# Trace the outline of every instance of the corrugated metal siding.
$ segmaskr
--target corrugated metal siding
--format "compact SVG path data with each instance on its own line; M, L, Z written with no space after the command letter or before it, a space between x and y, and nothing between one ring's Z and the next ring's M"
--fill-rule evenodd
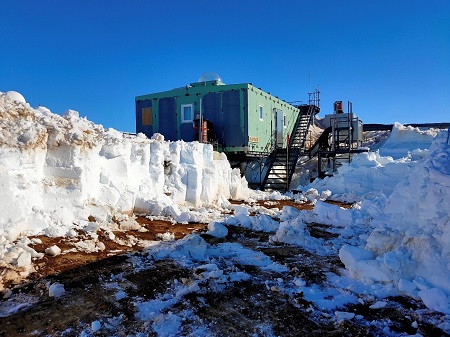
M247 142L246 135L244 135L244 131L241 125L241 117L242 109L240 105L240 90L230 90L222 93L223 124L223 126L225 137L224 142L226 147L235 146L245 146Z
M248 89L244 89L242 90L243 94L243 103L242 112L244 119L244 125L243 129L246 145L248 144L249 128L249 122L248 103Z
M177 120L176 101L176 97L171 97L167 98L163 98L159 99L158 107L159 123L159 128L158 132L164 135L165 139L173 141L178 140L177 133L178 125Z
M181 139L188 142L190 141L199 140L197 139L193 139L195 138L194 135L195 131L193 125L193 123L181 123L180 126L180 135L179 139Z
M147 108L152 108L152 101L147 99L145 100L137 101L136 104L136 133L143 133L150 137L153 135L154 131L153 125L143 125L142 114L142 109Z
M223 122L222 99L222 93L210 93L205 95L202 99L202 106L203 118L209 120L213 123L214 127L214 131L218 139L219 143L223 143L224 136L223 127Z

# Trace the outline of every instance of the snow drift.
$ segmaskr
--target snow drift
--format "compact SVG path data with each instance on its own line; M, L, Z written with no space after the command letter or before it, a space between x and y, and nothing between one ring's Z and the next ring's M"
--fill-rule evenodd
M195 142L166 142L162 135L157 134L148 140L142 133L132 138L112 129L107 130L79 116L77 112L70 110L60 117L43 107L31 108L20 94L13 92L0 93L0 261L18 266L28 265L35 254L26 249L27 255L23 258L25 244L21 249L12 242L26 235L43 234L53 236L70 236L73 229L89 226L91 216L99 223L108 223L117 214L145 213L169 215L176 219L186 220L185 212L188 206L195 207L227 204L229 198L240 199L246 197L249 192L246 181L240 177L239 170L232 170L225 156L214 152L212 146Z
M396 124L391 134L379 151L360 154L354 157L353 163L342 165L334 177L318 180L306 186L299 186L301 190L315 189L317 194L322 191L331 190L335 199L357 202L353 209L347 210L317 202L314 211L316 217L297 216L297 223L308 221L331 224L337 227L344 227L340 234L341 246L337 245L340 258L352 276L376 288L380 285L392 287L415 298L420 298L431 309L450 315L450 147L447 141L447 131L429 130L425 131ZM276 237L278 241L293 242L292 233L298 233L294 242L307 245L303 226L282 223ZM379 153L392 154L398 159L389 156L383 156ZM345 244L342 238L347 238Z

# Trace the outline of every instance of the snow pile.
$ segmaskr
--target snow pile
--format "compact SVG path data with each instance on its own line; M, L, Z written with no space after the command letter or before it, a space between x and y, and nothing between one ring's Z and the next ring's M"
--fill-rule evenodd
M405 178L399 182L385 204L379 217L374 219L375 228L367 240L366 248L376 254L380 270L384 271L392 281L398 283L399 287L413 296L421 298L429 308L450 314L450 202L450 147L445 141L444 132L435 141L430 149L430 156L419 162Z
M421 156L421 152L430 148L434 138L436 137L439 131L435 129L419 130L421 129L408 126L404 126L396 122L390 135L382 145L380 149L380 154L383 156L389 156L395 159L399 159L405 157L409 152L411 156Z
M375 287L379 285L391 286L406 294L422 300L431 309L450 314L450 210L450 147L446 141L447 133L434 130L425 131L396 124L392 134L378 152L358 154L351 163L342 166L334 177L327 178L299 187L304 190L316 188L318 192L330 189L336 199L358 201L354 208L348 210L316 201L313 218L299 215L292 220L287 220L282 223L274 239L278 241L314 246L305 227L304 222L316 222L343 228L334 248L339 249L339 256L351 276ZM396 154L397 159L380 155L387 152ZM413 149L420 144L421 149Z
M150 140L141 134L134 138L125 138L122 133L112 129L107 130L79 116L76 111L69 110L62 116L54 114L44 107L31 108L20 94L14 92L0 93L0 204L0 260L18 267L29 265L37 253L12 243L25 235L45 234L52 236L72 236L74 228L80 229L94 227L91 232L112 223L113 217L119 218L134 212L169 215L177 219L185 220L188 207L198 207L210 205L228 205L228 198L245 199L250 193L245 180L241 178L238 170L232 170L224 154L214 153L212 146L195 142L165 142L161 135L155 135Z

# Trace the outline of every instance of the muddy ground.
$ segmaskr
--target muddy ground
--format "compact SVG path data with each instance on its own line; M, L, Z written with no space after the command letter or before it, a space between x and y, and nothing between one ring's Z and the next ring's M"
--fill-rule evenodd
M36 273L25 283L15 285L11 294L0 302L0 307L23 306L21 310L0 319L0 336L157 336L148 322L136 319L135 299L147 300L157 298L172 291L174 283L195 278L198 270L183 267L171 260L154 261L148 258L136 240L125 240L129 235L142 240L155 240L158 233L173 232L176 240L194 231L200 233L205 230L207 224L194 224L184 225L161 221L151 221L142 217L138 221L147 228L148 232L118 232L114 234L124 237L124 242L135 243L122 245L104 240L105 250L98 253L75 252L52 257L47 256L40 261ZM221 240L202 233L203 238L212 245L222 242L237 242L248 248L262 252L277 262L288 267L289 273L282 275L262 270L257 267L241 265L239 269L251 275L249 280L231 283L217 291L217 285L210 282L203 284L200 290L186 295L167 310L180 316L187 312L177 335L182 336L198 336L207 329L207 335L216 336L402 336L418 334L425 336L449 336L431 322L438 320L440 314L430 312L421 304L409 298L399 297L385 299L389 305L380 309L369 309L367 305L354 304L344 310L357 314L359 319L338 321L332 312L318 310L300 294L289 296L267 286L267 280L274 280L281 276L287 281L299 276L309 284L327 285L326 273L340 274L343 266L337 256L316 256L296 246L276 245L269 242L270 233L257 232L239 227L230 226L228 235ZM308 227L312 236L328 240L335 236L326 225L312 224ZM63 249L72 247L64 238L42 238L42 244L34 247L39 252L56 243ZM64 285L65 295L58 298L49 297L47 284L56 282ZM269 206L282 208L286 204L307 210L312 205L283 201ZM101 321L103 328L95 333L89 332L92 321ZM125 293L118 297L113 284L119 284Z

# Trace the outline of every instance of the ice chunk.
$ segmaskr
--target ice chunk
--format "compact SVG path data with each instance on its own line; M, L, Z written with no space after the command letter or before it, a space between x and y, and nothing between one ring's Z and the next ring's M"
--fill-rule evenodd
M61 249L56 245L54 245L50 247L46 249L45 248L45 253L48 255L52 256L56 256L61 254Z
M327 199L332 195L332 192L329 190L325 190L323 191L322 191L320 195L320 199L326 200Z
M97 320L97 321L92 322L91 325L91 330L94 332L96 332L100 330L102 326L100 321Z
M300 210L297 209L297 208L290 206L284 206L282 210L281 220L284 221L298 217L299 213L300 215Z
M166 232L164 233L158 233L156 234L156 238L161 240L164 241L173 241L175 239L175 235L174 233Z
M402 279L399 280L398 285L399 290L405 292L409 294L412 294L415 289L416 291L417 287L415 283L402 278Z
M6 94L11 100L25 104L26 102L25 98L19 92L13 91L7 91Z
M386 307L387 303L388 302L381 301L377 301L377 302L369 306L370 309L381 309Z
M449 302L446 295L441 289L437 288L431 288L429 289L423 290L418 293L425 305L430 309L444 313L448 315L450 314L450 307Z
M57 283L55 283L48 285L49 296L52 297L58 298L62 296L65 292L64 286L62 284L55 282Z
M26 251L22 251L19 255L17 259L17 266L19 267L23 267L31 265L31 253L30 253Z
M311 188L304 192L304 196L306 197L308 201L313 202L319 198L319 194L317 190L318 189Z
M228 230L225 226L220 223L216 222L210 222L208 225L208 229L207 234L218 238L222 238L228 235Z
M339 251L339 257L346 267L354 264L359 261L364 260L370 260L374 258L374 257L373 253L364 249L347 245L344 245Z
M336 310L335 315L338 320L350 320L354 318L355 316L355 314L350 312L337 311Z

